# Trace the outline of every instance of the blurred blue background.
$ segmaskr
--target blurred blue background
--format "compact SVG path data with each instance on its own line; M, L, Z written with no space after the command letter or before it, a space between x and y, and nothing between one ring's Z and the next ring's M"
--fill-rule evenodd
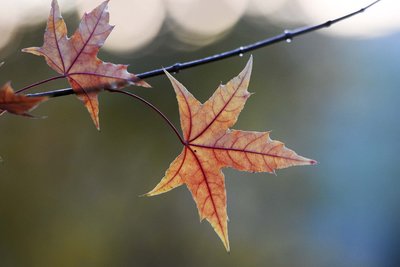
M249 99L234 129L272 131L272 138L282 141L302 155L318 160L319 165L279 170L276 176L268 174L250 174L229 169L223 170L226 176L231 254L227 254L208 222L199 223L196 207L187 189L183 187L157 197L150 198L138 197L154 187L181 149L180 143L158 115L132 99L106 93L100 95L101 132L96 131L83 105L73 96L52 99L33 112L37 115L48 115L47 119L28 119L7 114L0 118L0 154L4 161L0 165L0 266L286 266L394 267L400 265L399 157L400 41L399 25L391 16L397 3L384 0L375 8L338 26L296 38L290 43L282 43L253 52L254 66L249 90L256 93ZM132 16L126 17L118 12L118 3L129 4L124 1L113 0L110 4L111 18L123 18L125 24L154 34L146 37L122 31L120 40L112 35L98 57L106 61L130 64L130 72L139 73L175 63L199 58L241 46L280 33L286 28L293 28L327 20L361 7L368 2L346 3L325 1L325 13L317 8L317 1L271 1L276 7L262 7L263 1L193 1L163 0L144 2L132 1L137 5L143 25ZM42 58L20 53L21 48L41 45L50 1L31 1L30 13L13 26L1 26L2 37L11 36L1 44L0 59L6 63L1 69L1 85L11 79L15 89L55 75ZM226 82L240 72L250 55L244 55L180 72L175 75L199 100L205 101L221 82ZM180 125L174 92L166 77L156 77L146 80L154 87L150 89L130 87L129 91L139 94L159 107L175 124ZM88 12L99 2L60 1L71 34L78 23L83 5ZM18 5L28 7L28 1L0 1L2 18ZM68 87L64 80L35 89L39 91ZM156 28L151 31L145 23L152 13L163 20L148 22ZM190 7L203 15L190 21Z

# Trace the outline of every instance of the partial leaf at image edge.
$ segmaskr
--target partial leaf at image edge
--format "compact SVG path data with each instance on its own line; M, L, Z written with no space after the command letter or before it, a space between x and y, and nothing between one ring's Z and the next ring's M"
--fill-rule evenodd
M29 97L22 94L15 94L10 82L7 82L0 90L0 115L4 114L6 111L13 114L22 116L33 117L29 112L36 108L39 104L47 100L47 97Z

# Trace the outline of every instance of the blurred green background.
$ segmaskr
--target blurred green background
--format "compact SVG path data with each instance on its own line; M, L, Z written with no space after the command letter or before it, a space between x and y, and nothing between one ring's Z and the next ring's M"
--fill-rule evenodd
M34 111L35 115L48 115L48 119L29 119L6 114L0 118L0 154L4 161L0 165L0 267L27 266L260 266L363 266L399 266L400 228L399 102L400 96L400 31L395 31L373 38L356 38L322 34L334 28L296 38L290 44L282 43L253 52L254 66L249 90L256 93L249 99L234 129L272 131L272 138L283 141L300 154L320 161L317 166L297 167L278 171L276 176L269 174L251 174L229 169L224 170L227 188L231 254L226 253L221 242L207 222L199 223L197 210L188 190L183 187L154 198L137 197L154 187L182 148L179 141L159 116L140 103L126 97L107 93L100 95L101 132L96 131L83 105L73 96L52 99ZM144 47L129 51L103 49L99 56L102 60L131 65L129 70L137 73L217 53L281 33L287 27L301 26L305 23L278 22L245 13L235 23L212 37L193 35L179 36L176 23L167 17L157 35ZM0 50L0 56L6 63L1 69L1 85L11 79L15 89L55 75L42 58L20 53L21 48L42 45L45 22L41 21L19 27L10 42ZM205 101L221 82L226 82L240 72L250 55L244 55L184 71L175 75L199 100ZM176 99L169 81L164 76L146 80L154 87L149 89L131 87L127 89L153 102L179 126L179 120ZM79 21L79 15L71 9L65 16L71 33ZM40 91L68 87L67 83L61 80L35 89ZM388 2L382 1L386 9L393 9ZM360 15L366 18L373 11Z

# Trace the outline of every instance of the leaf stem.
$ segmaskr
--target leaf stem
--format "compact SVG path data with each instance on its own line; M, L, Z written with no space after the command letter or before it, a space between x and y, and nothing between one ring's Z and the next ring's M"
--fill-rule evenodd
M166 122L176 135L181 143L185 146L188 144L184 141L176 127L174 125L168 118L165 114L161 112L158 108L148 101L141 97L132 93L126 91L113 89L106 89L106 91L113 93L118 93L126 95L131 97L140 101L149 107L162 117L165 122Z
M16 93L20 93L37 86L53 81L59 79L65 78L67 76L63 75L59 75L61 76L56 76L40 81L27 86L15 92Z
M231 50L196 60L180 63L176 63L170 66L149 71L135 75L139 78L142 79L164 75L164 70L177 73L182 70L217 61L227 58L239 55L264 47L277 43L293 39L295 37L319 30L323 28L327 28L334 24L352 17L365 11L369 8L381 1L382 0L378 0L358 10L332 20L329 20L323 23L312 26L294 29L295 30L286 30L282 33L278 35L244 46ZM72 94L75 92L70 88L63 89L60 89L28 95L31 96L38 96L59 97Z

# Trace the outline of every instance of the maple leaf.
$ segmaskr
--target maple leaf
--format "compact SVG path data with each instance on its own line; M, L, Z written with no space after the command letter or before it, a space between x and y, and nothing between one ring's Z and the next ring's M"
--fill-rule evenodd
M271 140L268 132L260 132L232 130L228 129L234 125L250 94L247 90L252 68L252 59L251 57L243 71L225 85L220 85L208 101L202 104L180 83L166 71L176 93L179 107L181 125L183 133L184 148L180 155L172 162L164 177L156 187L145 195L152 196L166 192L181 185L186 184L196 202L201 220L207 219L210 223L222 241L227 251L229 251L229 246L227 225L226 196L224 177L221 168L232 167L239 170L254 172L272 172L276 169L282 169L290 166L315 164L316 161L299 156L293 151L285 147L282 142Z
M20 94L15 94L10 82L7 82L0 90L0 116L6 111L13 114L31 117L33 116L28 113L35 108L41 103L47 100L47 97L30 97Z
M66 25L61 15L57 1L53 0L51 5L51 9L44 38L44 43L42 47L36 47L26 48L21 51L45 57L47 64L53 69L66 77L77 96L84 104L88 110L98 130L99 129L98 106L98 93L103 88L110 88L114 89L123 87L130 84L149 87L147 83L127 71L127 65L114 64L104 62L97 58L97 53L114 27L109 24L109 13L107 9L108 1L102 3L90 13L85 13L78 28L70 39L68 38Z

